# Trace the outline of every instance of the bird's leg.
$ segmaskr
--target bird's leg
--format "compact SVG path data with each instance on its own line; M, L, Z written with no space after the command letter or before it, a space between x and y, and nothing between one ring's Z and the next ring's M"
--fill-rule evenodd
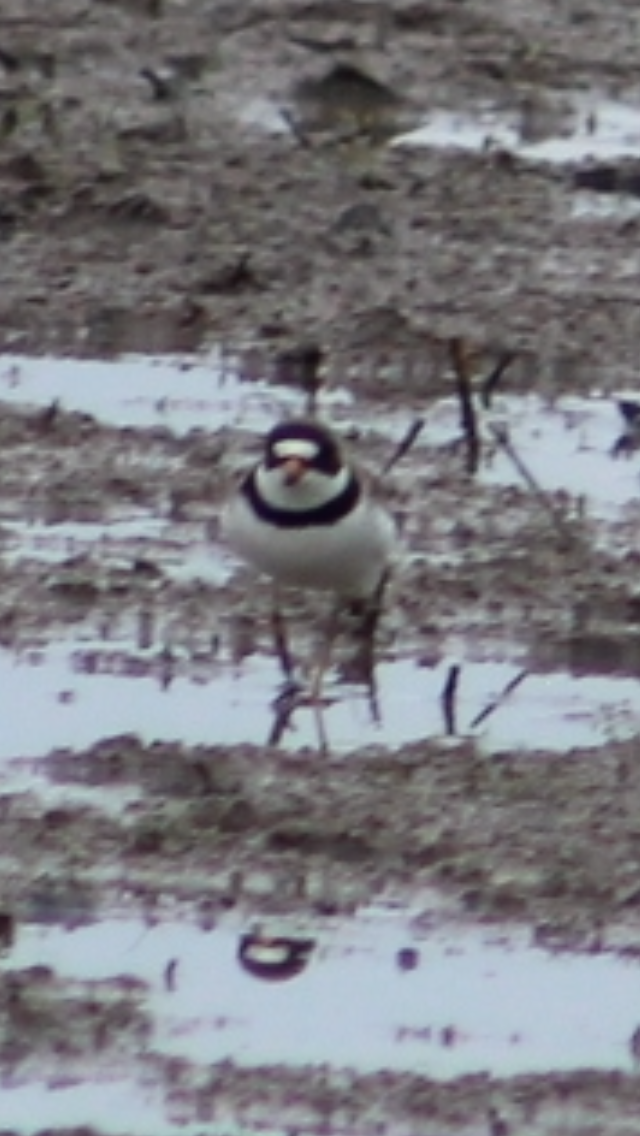
M375 650L377 630L383 609L384 590L388 581L388 574L385 573L375 591L369 597L350 600L347 611L350 616L351 634L359 649L349 664L349 673L351 681L368 682L375 664Z
M274 587L272 600L271 623L274 650L284 677L284 685L273 702L274 718L267 744L278 745L290 724L294 713L300 702L301 689L295 675L295 662L289 646L286 622L282 610L278 588Z
M271 624L274 650L287 684L293 684L295 680L295 664L289 646L286 622L282 613L279 594L275 588L273 598L273 603L271 615Z
M390 577L390 572L386 569L382 575L378 584L366 607L363 629L370 641L373 649L377 628L382 614L385 593Z
M330 664L333 647L338 632L339 624L340 604L335 604L331 611L313 674L310 689L310 700L315 716L319 748L321 752L325 754L329 752L328 738L326 732L323 711L323 681Z
M380 723L381 717L375 671L376 659L375 650L376 644L375 633L380 614L379 609L371 613L367 612L363 626L363 645L362 656L363 676L366 686L371 717L376 724Z
M372 717L375 722L380 722L380 712L375 672L376 658L376 634L382 613L384 596L390 573L385 572L372 596L368 599L363 610L362 620L358 630L361 638L361 647L358 660L363 680L367 688Z
M272 626L275 650L285 677L285 682L283 688L273 703L274 719L267 744L278 745L289 726L295 710L303 703L311 707L315 716L319 751L327 754L329 748L323 717L322 690L324 676L330 663L332 649L338 629L338 607L332 609L326 633L323 637L320 652L313 669L308 695L304 696L295 676L295 665L289 649L285 622L275 593L272 614Z

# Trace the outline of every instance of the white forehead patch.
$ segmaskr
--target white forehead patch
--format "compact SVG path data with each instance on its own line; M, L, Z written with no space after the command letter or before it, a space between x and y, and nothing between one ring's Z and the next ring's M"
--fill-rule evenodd
M296 457L308 461L312 460L318 455L319 449L318 445L313 441L302 439L290 439L280 441L275 444L273 448L275 456L279 459L285 460L289 458Z

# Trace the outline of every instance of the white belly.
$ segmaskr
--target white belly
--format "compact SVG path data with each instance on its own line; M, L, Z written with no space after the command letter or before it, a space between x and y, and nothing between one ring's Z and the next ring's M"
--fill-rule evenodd
M278 528L257 518L244 497L238 496L229 506L223 518L223 533L229 544L241 557L282 584L333 591L349 596L366 596L374 592L391 560L395 544L395 525L389 514L378 506L367 501L360 502L352 512L336 524L298 529Z

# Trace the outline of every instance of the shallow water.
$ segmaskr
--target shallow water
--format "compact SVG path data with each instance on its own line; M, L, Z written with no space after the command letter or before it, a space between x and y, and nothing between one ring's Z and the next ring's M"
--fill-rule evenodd
M196 643L172 626L154 628L153 645L142 650L135 626L110 632L109 642L88 631L18 652L0 650L0 673L10 709L0 740L2 759L39 758L55 747L83 748L109 735L132 731L146 741L173 740L189 743L265 743L273 729L280 678L274 659L255 652L237 666L214 646L220 628ZM367 745L390 747L447 734L475 737L486 752L523 748L563 751L629 737L640 728L640 687L631 670L614 675L599 673L597 660L574 676L563 660L545 659L545 673L528 672L512 691L508 688L528 664L526 648L514 642L494 646L464 638L448 644L432 666L421 665L416 657L382 657L377 670L379 721L362 689L327 681L322 721L331 749L340 754ZM218 354L208 359L123 359L113 363L5 358L0 369L0 397L28 405L60 404L120 425L166 426L175 432L239 422L261 432L285 406L292 410L301 400L296 392L259 382L241 382ZM628 525L637 514L640 483L637 458L614 459L611 450L624 425L613 399L560 397L551 404L537 396L505 395L482 421L487 442L479 480L486 488L522 483L522 474L491 437L490 423L505 425L518 456L544 492L559 492L592 522L593 539L623 552L628 548ZM203 580L222 587L236 571L233 556L205 538L202 524L174 523L147 510L128 507L104 523L46 524L10 519L2 523L2 555L16 566L22 559L58 563L83 555L98 556L102 567L145 556L172 580ZM415 445L436 454L459 438L459 406L454 398L442 398L429 405L425 426ZM299 706L281 743L290 749L318 745L318 719L311 707ZM408 414L390 414L381 426L376 407L363 404L359 416L360 426L391 439L400 436ZM351 421L353 412L347 392L333 391L327 410L338 424ZM460 667L453 722L444 714L443 691L452 665ZM437 561L438 549L426 549L426 555ZM620 522L619 537L611 522Z
M506 395L496 399L493 410L480 416L485 451L477 477L485 486L524 485L522 476L492 435L493 428L506 430L513 447L541 489L549 493L561 491L578 504L585 515L598 520L609 521L640 501L640 472L637 457L614 457L612 451L625 427L615 399L595 394L584 397L564 395L549 401L537 395L512 396ZM460 436L460 413L458 400L444 397L429 406L424 429L415 446L436 447L448 445Z
M86 413L107 424L118 427L166 427L178 436L194 430L214 431L224 427L241 427L263 431L276 416L300 410L302 399L297 391L282 386L276 387L261 380L244 381L238 374L237 360L213 350L208 356L124 356L114 361L45 358L5 355L0 356L0 401L19 406L48 406L56 402L62 410ZM328 405L347 399L346 392L327 393Z
M20 927L14 945L0 964L2 972L37 966L52 967L56 980L88 983L134 978L143 983L142 1008L152 1016L153 1031L147 1054L187 1058L198 1067L228 1060L245 1067L277 1062L289 1067L324 1066L370 1072L383 1069L418 1073L440 1080L480 1071L503 1077L555 1069L632 1069L630 1042L638 1023L640 972L637 963L606 955L556 954L528 945L526 934L503 928L490 930L444 921L441 911L378 905L347 919L280 919L269 927L228 915L210 931L184 920L146 925L139 920L110 918L71 930L58 926L30 924ZM145 1123L161 1133L181 1130L143 1061L132 1061L128 1073L114 1068L96 1076L95 1092L71 1078L57 1088L36 1083L0 1087L3 1120L29 1133L39 1105L56 1124L94 1124L106 1132L123 1130L107 1100L127 1109L127 1132L143 1132ZM258 977L244 966L239 946L248 933L290 944L304 938L309 949L306 964L287 977Z
M366 1072L389 1070L445 1080L473 1072L503 1077L554 1070L634 1068L630 1042L639 1024L640 974L637 963L607 954L555 955L531 945L527 933L454 924L440 909L424 912L378 905L351 918L279 920L275 933L312 942L308 960L295 976L270 982L243 967L238 951L246 933L272 933L270 925L226 915L210 929L170 915L151 926L136 917L109 915L73 929L50 922L19 924L15 942L0 958L0 971L41 966L53 968L63 1009L70 982L90 985L129 976L145 984L135 995L153 1024L149 1045L128 1062L117 1054L93 1054L74 1064L52 1057L0 1084L0 1118L26 1136L47 1126L96 1126L106 1134L139 1133L192 1136L203 1131L193 1107L172 1096L153 1062L178 1059L197 1071L228 1060L245 1069L276 1063L296 1069L309 1065ZM141 798L140 788L58 784L47 775L48 755L62 747L77 752L115 734L187 744L264 744L273 733L281 679L275 659L256 646L238 663L231 657L225 622L191 628L160 606L147 627L145 612L112 612L103 636L90 620L55 638L33 629L19 648L0 648L0 674L5 710L0 738L0 795L26 794L37 807L85 807L124 820ZM331 752L345 757L370 745L388 751L420 739L473 739L486 754L524 750L563 753L635 736L640 730L640 684L631 665L605 673L597 654L576 656L574 673L552 653L537 670L524 643L459 634L444 642L439 656L427 663L410 646L381 655L377 669L377 714L363 688L327 675L320 715L310 705L299 704L278 744L289 751L307 748L312 762L325 736ZM29 407L60 403L113 425L162 426L178 434L230 425L262 431L280 412L299 409L299 394L260 383L243 383L206 362L123 360L113 364L13 360L0 367L0 398ZM594 538L612 547L613 533L635 516L639 484L637 459L615 460L610 452L624 424L610 399L507 397L498 400L492 421L505 425L518 454L545 493L563 492L593 523ZM173 521L129 505L103 522L46 524L10 518L2 523L2 556L15 571L26 560L52 565L92 556L104 567L144 557L170 578L226 587L237 567L232 557L205 536L203 524ZM432 457L459 437L459 404L445 397L429 405L425 429L416 444ZM486 421L486 450L478 478L484 490L522 483L521 473L494 444ZM407 410L381 423L376 405L358 408L358 425L390 441L406 428ZM273 1116L249 1123L232 1102L221 1120L207 1120L207 1131L270 1131ZM352 423L354 411L347 393L332 393L329 412L338 425ZM443 692L456 667L456 695L447 703Z
M203 525L182 522L176 525L149 512L129 510L126 517L116 517L104 523L78 522L47 523L39 521L6 520L1 522L1 551L5 562L31 560L56 564L91 555L99 557L101 568L131 563L135 559L148 556L167 578L178 581L197 580L221 586L232 577L235 565L230 555L203 538Z
M423 125L394 139L394 145L460 149L478 151L488 148L503 147L533 161L563 164L588 160L608 160L636 156L640 145L640 108L632 102L603 97L596 92L581 92L563 92L563 107L556 107L557 124L550 121L546 137L533 141L524 140L520 114L505 112L489 106L466 112L436 110L429 114Z
M137 651L133 644L67 639L19 652L0 651L0 677L7 705L0 744L0 760L43 757L54 748L84 749L103 738L128 733L136 735L144 742L173 741L188 744L265 744L275 723L274 700L282 685L275 660L256 654L235 665L223 657L191 661L185 651L169 662L164 651ZM321 717L331 752L347 754L368 745L389 748L424 739L449 736L476 738L483 752L544 749L559 753L631 737L640 730L640 684L635 678L584 674L575 676L565 671L528 672L515 662L482 662L457 657L458 681L454 703L447 716L442 696L453 662L446 658L428 667L411 658L383 661L376 667L378 719L374 714L365 688L326 681ZM319 744L317 715L311 705L299 705L280 743L286 749L314 748ZM0 783L11 775L7 766L0 768Z
M243 427L261 434L281 415L301 413L304 401L299 391L258 380L244 381L215 354L210 357L152 358L137 355L110 362L3 356L0 360L0 401L26 406L48 406L57 401L62 409L92 414L103 423L114 426L163 427L178 435L197 429L213 432L223 427ZM558 396L551 402L537 395L506 395L496 398L492 412L480 416L486 433L486 458L478 475L485 484L522 484L522 479L504 454L497 450L490 433L490 425L504 426L543 489L587 497L587 506L607 515L605 509L635 501L640 494L640 478L637 461L613 460L611 451L624 426L613 398L594 396ZM359 405L355 417L352 397L345 388L337 388L321 393L321 409L337 426L354 425L397 442L407 428L410 409L386 412L382 423L378 403ZM460 437L459 404L455 398L441 398L413 408L427 417L416 445L438 449ZM91 530L79 527L75 536L88 535ZM160 524L152 518L146 524Z
M487 102L467 110L440 108L430 110L421 124L393 137L390 146L428 147L436 149L455 149L475 152L494 149L505 149L531 161L562 165L590 161L609 161L636 156L640 145L640 109L635 96L612 98L596 90L554 91L542 89L529 108L509 109ZM272 134L281 133L289 128L280 108L268 98L254 98L238 106L235 111L238 121Z
M237 954L244 927L231 920L209 931L181 921L148 926L139 920L109 919L73 930L33 924L23 927L2 969L38 966L52 967L59 978L98 982L125 975L145 982L160 1026L157 1037L162 1047L205 1061L232 1058L256 1065L269 1059L298 1064L331 1062L370 1070L379 1067L412 1068L421 1054L432 1075L447 1076L480 1069L511 1073L540 1068L577 1068L583 1063L611 1068L627 1061L626 1045L638 1018L633 1003L639 994L640 972L636 964L605 955L556 955L524 945L522 934L465 928L422 930L402 912L378 910L315 928L307 920L304 935L317 934L308 964L298 976L272 981L245 972ZM312 1018L319 1028L301 1038L299 1017L308 1005L318 1007ZM338 1013L347 990L351 991L354 1020L351 1033ZM587 991L595 978L610 1012L603 1018ZM400 963L400 952L413 951L411 966L405 971ZM566 1046L579 1020L585 1032ZM176 962L169 990L165 974L170 962ZM457 1039L448 1045L442 1034L452 1028ZM430 1031L430 1037L417 1038L418 1030ZM594 1038L602 1048L594 1058ZM593 1050L590 1057L582 1056L582 1047Z

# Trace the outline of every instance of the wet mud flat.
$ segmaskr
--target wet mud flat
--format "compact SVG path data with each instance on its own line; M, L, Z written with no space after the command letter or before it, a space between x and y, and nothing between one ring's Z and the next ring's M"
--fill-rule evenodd
M223 3L85 3L64 0L53 22L34 0L21 0L3 18L0 75L4 127L0 178L3 189L0 341L5 349L98 355L119 350L189 350L211 340L279 348L311 335L330 351L339 374L354 360L375 383L396 373L404 384L413 365L424 390L439 374L438 337L463 332L483 345L504 344L539 355L536 377L556 381L615 383L634 375L637 314L632 234L635 230L634 115L638 100L633 11L626 5L539 4L499 6L478 0L454 11L404 0L388 6L281 3L274 12L259 0L236 10Z
M13 1133L259 1132L622 1133L637 1127L638 979L638 468L634 431L610 395L637 382L637 34L630 5L431 5L303 4L60 3L54 24L41 5L22 0L1 16L0 674L6 703L0 748L0 1129ZM426 425L388 487L406 542L380 633L376 714L358 678L349 626L341 637L321 706L330 753L319 754L317 715L302 703L274 745L274 703L281 681L269 634L270 592L219 545L217 518L227 488L273 418L301 407L292 349L310 340L324 348L327 383L320 406L365 464L378 469L415 416ZM477 377L505 353L514 357L481 424L484 445L476 474L467 473L449 339L464 339ZM289 609L297 656L309 666L326 623L322 603L293 594ZM506 429L520 467L495 437Z
M394 474L388 497L404 523L404 547L379 638L377 715L350 664L354 630L346 625L327 682L322 712L331 751L319 753L316 715L301 704L275 746L271 741L281 679L269 636L270 592L220 546L216 522L220 502L268 421L301 403L301 392L263 380L247 381L215 353L194 358L132 357L106 363L4 356L2 368L2 682L7 708L0 747L2 903L2 1101L7 1131L186 1132L209 1131L412 1131L488 1131L504 1123L552 1133L636 1115L637 982L637 742L638 718L635 558L629 551L639 470L633 451L616 456L626 423L610 397L501 392L494 409L543 495L540 501L487 430L479 470L468 475L455 396L433 400L423 432ZM381 425L377 399L336 387L326 393L325 411L366 465L379 466L420 404L391 404ZM321 600L292 595L289 613L296 654L309 666L327 619Z

